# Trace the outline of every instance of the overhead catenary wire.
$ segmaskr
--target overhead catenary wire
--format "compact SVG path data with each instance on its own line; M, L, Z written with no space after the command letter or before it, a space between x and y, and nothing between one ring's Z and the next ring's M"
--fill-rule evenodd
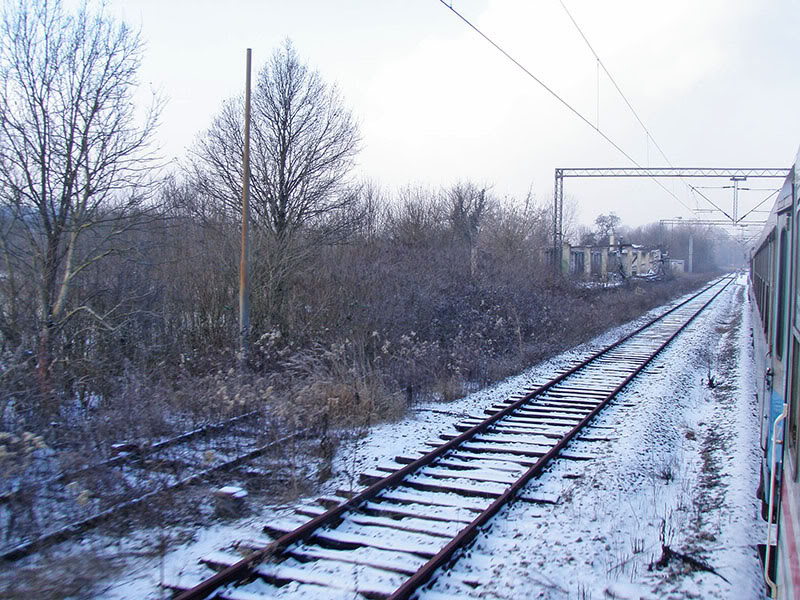
M699 191L699 188L688 184L691 190L699 195L703 198L710 204L715 207L718 211L722 212L725 216L733 222L734 218L708 198L706 195Z
M767 196L741 217L741 220L745 219L747 216L759 209L762 205L780 192L780 189L775 189Z
M506 51L497 43L470 21L445 0L438 1L447 8L470 28L544 89L560 103L598 134L620 153L638 168L644 168L626 151L586 117ZM649 176L652 180L676 200L693 215L695 211L655 177Z
M780 188L760 188L742 187L738 187L738 191L769 191L774 193L778 192ZM693 186L697 189L732 189L736 186L730 185L725 185L721 186Z
M650 141L652 143L670 167L674 168L674 164L665 153L643 121L606 66L569 10L563 0L558 0L570 20L580 35L595 58L598 68L603 70L618 93L630 111L645 133L647 160L648 167L650 163L649 152ZM693 187L681 178L681 181L689 188ZM678 198L674 191L670 191L670 194L677 199ZM598 71L598 99L599 97L599 70ZM696 211L688 209L693 213Z
M565 4L564 0L558 1L593 55L598 65L604 72L646 134L647 153L648 153L647 161L649 166L649 142L652 142L667 163L674 168L673 164L664 152L642 120L627 97L623 92L610 72ZM711 189L715 186L693 186L681 178L688 189L698 194L733 222L735 221L729 214L713 202L705 195L697 190L702 189ZM770 195L747 213L748 216L774 194ZM772 188L765 189L761 188L740 188L738 190L755 190L772 191ZM734 186L719 186L718 189L729 189ZM598 81L598 99L599 97L599 79ZM598 122L599 120L599 105L598 107Z
M605 139L610 144L624 156L638 167L639 165L636 160L632 157L586 117L529 70L507 52L499 45L484 33L475 25L444 0L438 0L451 11L469 27L508 59L543 88L571 112Z
M666 155L644 123L605 65L584 33L568 9L563 0L558 0L567 15L594 56L598 65L606 75L646 134L647 141L652 143L669 165L674 168L673 164Z
M752 213L756 211L766 202L776 195L781 190L777 189L772 190L771 193L764 198L735 222L732 216L722 209L709 199L706 195L699 191L701 189L709 189L694 186L690 186L692 190L702 197L718 210L731 220L733 224L744 219Z

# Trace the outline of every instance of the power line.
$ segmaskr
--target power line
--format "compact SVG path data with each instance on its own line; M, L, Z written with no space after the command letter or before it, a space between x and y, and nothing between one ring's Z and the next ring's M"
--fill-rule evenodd
M563 0L559 0L559 2L572 23L594 56L598 65L602 68L615 88L622 98L627 106L646 134L647 141L651 140L662 156L670 166L674 168L674 166L650 132L603 62L591 44L581 28L566 6ZM713 202L704 194L698 191L701 189L716 189L711 186L694 186L687 182L681 178L686 187L699 195L723 214L733 221L732 217ZM729 189L735 186L719 186L719 189ZM766 199L749 212L748 215L766 201ZM758 188L737 188L740 190L760 189ZM762 191L771 191L771 189L765 189Z
M704 194L698 190L703 189L717 189L710 186L705 186L704 188L692 186L689 187L695 192L701 196L719 211L731 220L734 225L736 222L729 214L714 203ZM780 189L772 189L770 194L759 202L743 216L739 217L738 221L741 221L761 207L766 202L774 196L779 193ZM753 190L767 191L771 188L752 188ZM733 186L724 186L721 189L729 188ZM750 190L751 188L746 188Z
M541 80L514 58L500 46L485 34L476 26L444 0L439 1L479 35L542 87L575 115L605 139L609 143L629 160L638 166L640 166L631 156L577 110Z
M642 120L609 71L568 9L562 0L559 1L562 7L573 24L596 59L597 63L603 70L609 79L647 135L647 139L652 142L669 165L669 166L674 167L672 163L661 148Z
M733 222L734 220L732 216L722 209L709 199L706 195L699 191L699 188L687 184L694 192L698 194L702 197L710 204L716 208L717 210L721 212Z
M746 217L757 210L762 205L780 192L780 189L776 189L761 201L743 216L742 215L741 219L747 218Z
M469 20L444 0L438 0L468 26L538 84L587 125L594 130L604 139L632 163L638 167L643 168L638 162L588 119L513 57ZM654 177L650 177L652 180L674 198L693 215L695 211L690 207L673 192Z
M603 70L645 133L648 144L648 164L649 162L649 142L652 141L654 145L669 166L674 168L674 166L643 121L608 69L569 10L563 0L558 0L570 20L580 35L595 58L597 63ZM681 180L687 188L694 190L694 187L681 178ZM709 199L704 197L709 203L713 204ZM677 199L675 193L670 194ZM689 209L693 214L694 210ZM686 205L681 202L687 209Z
M769 191L774 193L778 192L781 188L758 188L742 187L738 187L738 191ZM730 185L725 185L721 186L695 186L695 189L732 189L736 186Z

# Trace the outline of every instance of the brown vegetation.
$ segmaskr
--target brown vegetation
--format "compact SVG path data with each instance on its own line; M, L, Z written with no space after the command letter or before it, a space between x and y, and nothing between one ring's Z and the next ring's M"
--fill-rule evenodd
M104 15L81 14L69 21L59 2L22 0L4 16L2 131L0 137L0 431L41 445L0 444L0 471L10 486L109 457L111 443L131 440L144 444L249 410L260 410L267 438L279 429L308 430L323 440L322 458L329 462L338 435L397 417L418 398L447 400L510 374L626 320L698 284L698 278L628 284L618 288L586 287L556 276L538 258L549 242L551 216L531 198L498 200L488 187L462 181L440 191L412 186L387 194L372 182L357 184L349 176L359 142L357 126L335 90L301 63L288 42L259 74L252 153L256 160L251 173L256 225L252 233L251 350L244 365L239 359L238 260L239 111L232 99L200 141L190 165L156 185L148 148L158 110L137 126L130 102L142 49L136 34ZM48 46L60 46L51 61L25 60ZM33 124L44 121L68 137L43 135ZM97 76L107 62L119 79ZM71 76L79 72L87 77L79 86ZM67 57L61 43L79 48ZM46 82L45 87L26 86L27 81Z

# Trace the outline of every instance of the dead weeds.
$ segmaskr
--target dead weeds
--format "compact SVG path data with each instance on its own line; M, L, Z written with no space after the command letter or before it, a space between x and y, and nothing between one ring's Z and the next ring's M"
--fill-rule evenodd
M63 598L81 599L94 597L98 591L100 577L107 578L119 572L123 566L122 561L100 556L91 550L81 554L59 557L48 557L45 564L9 570L0 580L0 597L10 600L28 600L35 589L36 597L42 600L59 600Z

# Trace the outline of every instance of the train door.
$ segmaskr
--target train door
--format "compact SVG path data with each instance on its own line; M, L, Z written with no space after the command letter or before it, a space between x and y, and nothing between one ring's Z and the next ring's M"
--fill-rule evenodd
M766 453L764 465L763 500L762 510L765 520L771 501L773 505L773 515L777 514L781 485L781 473L783 454L783 416L787 387L787 361L789 305L789 294L791 237L791 212L788 211L778 215L778 223L775 248L773 277L775 293L771 308L772 316L769 332L770 346L772 355L771 368L767 382L768 389L766 395L768 402L764 409L766 417L762 434ZM771 496L776 491L774 500Z
M765 576L773 598L796 599L798 590L790 572L796 572L797 555L789 549L794 548L797 498L796 482L797 472L797 459L798 401L800 390L798 371L800 364L800 322L796 294L800 261L797 254L800 241L798 227L791 228L797 205L791 178L787 178L778 200L776 257L774 274L773 331L769 338L772 355L772 383L765 412L769 414L765 462L766 474L763 488L767 522L767 541L765 561Z
M782 479L779 495L778 530L778 557L775 580L778 590L777 597L792 600L800 599L800 562L798 558L798 544L800 537L800 485L798 481L798 463L800 448L800 298L797 293L800 288L800 228L797 224L800 217L797 186L794 182L790 187L793 207L794 221L792 261L786 312L789 323L787 328L787 358L785 418Z

